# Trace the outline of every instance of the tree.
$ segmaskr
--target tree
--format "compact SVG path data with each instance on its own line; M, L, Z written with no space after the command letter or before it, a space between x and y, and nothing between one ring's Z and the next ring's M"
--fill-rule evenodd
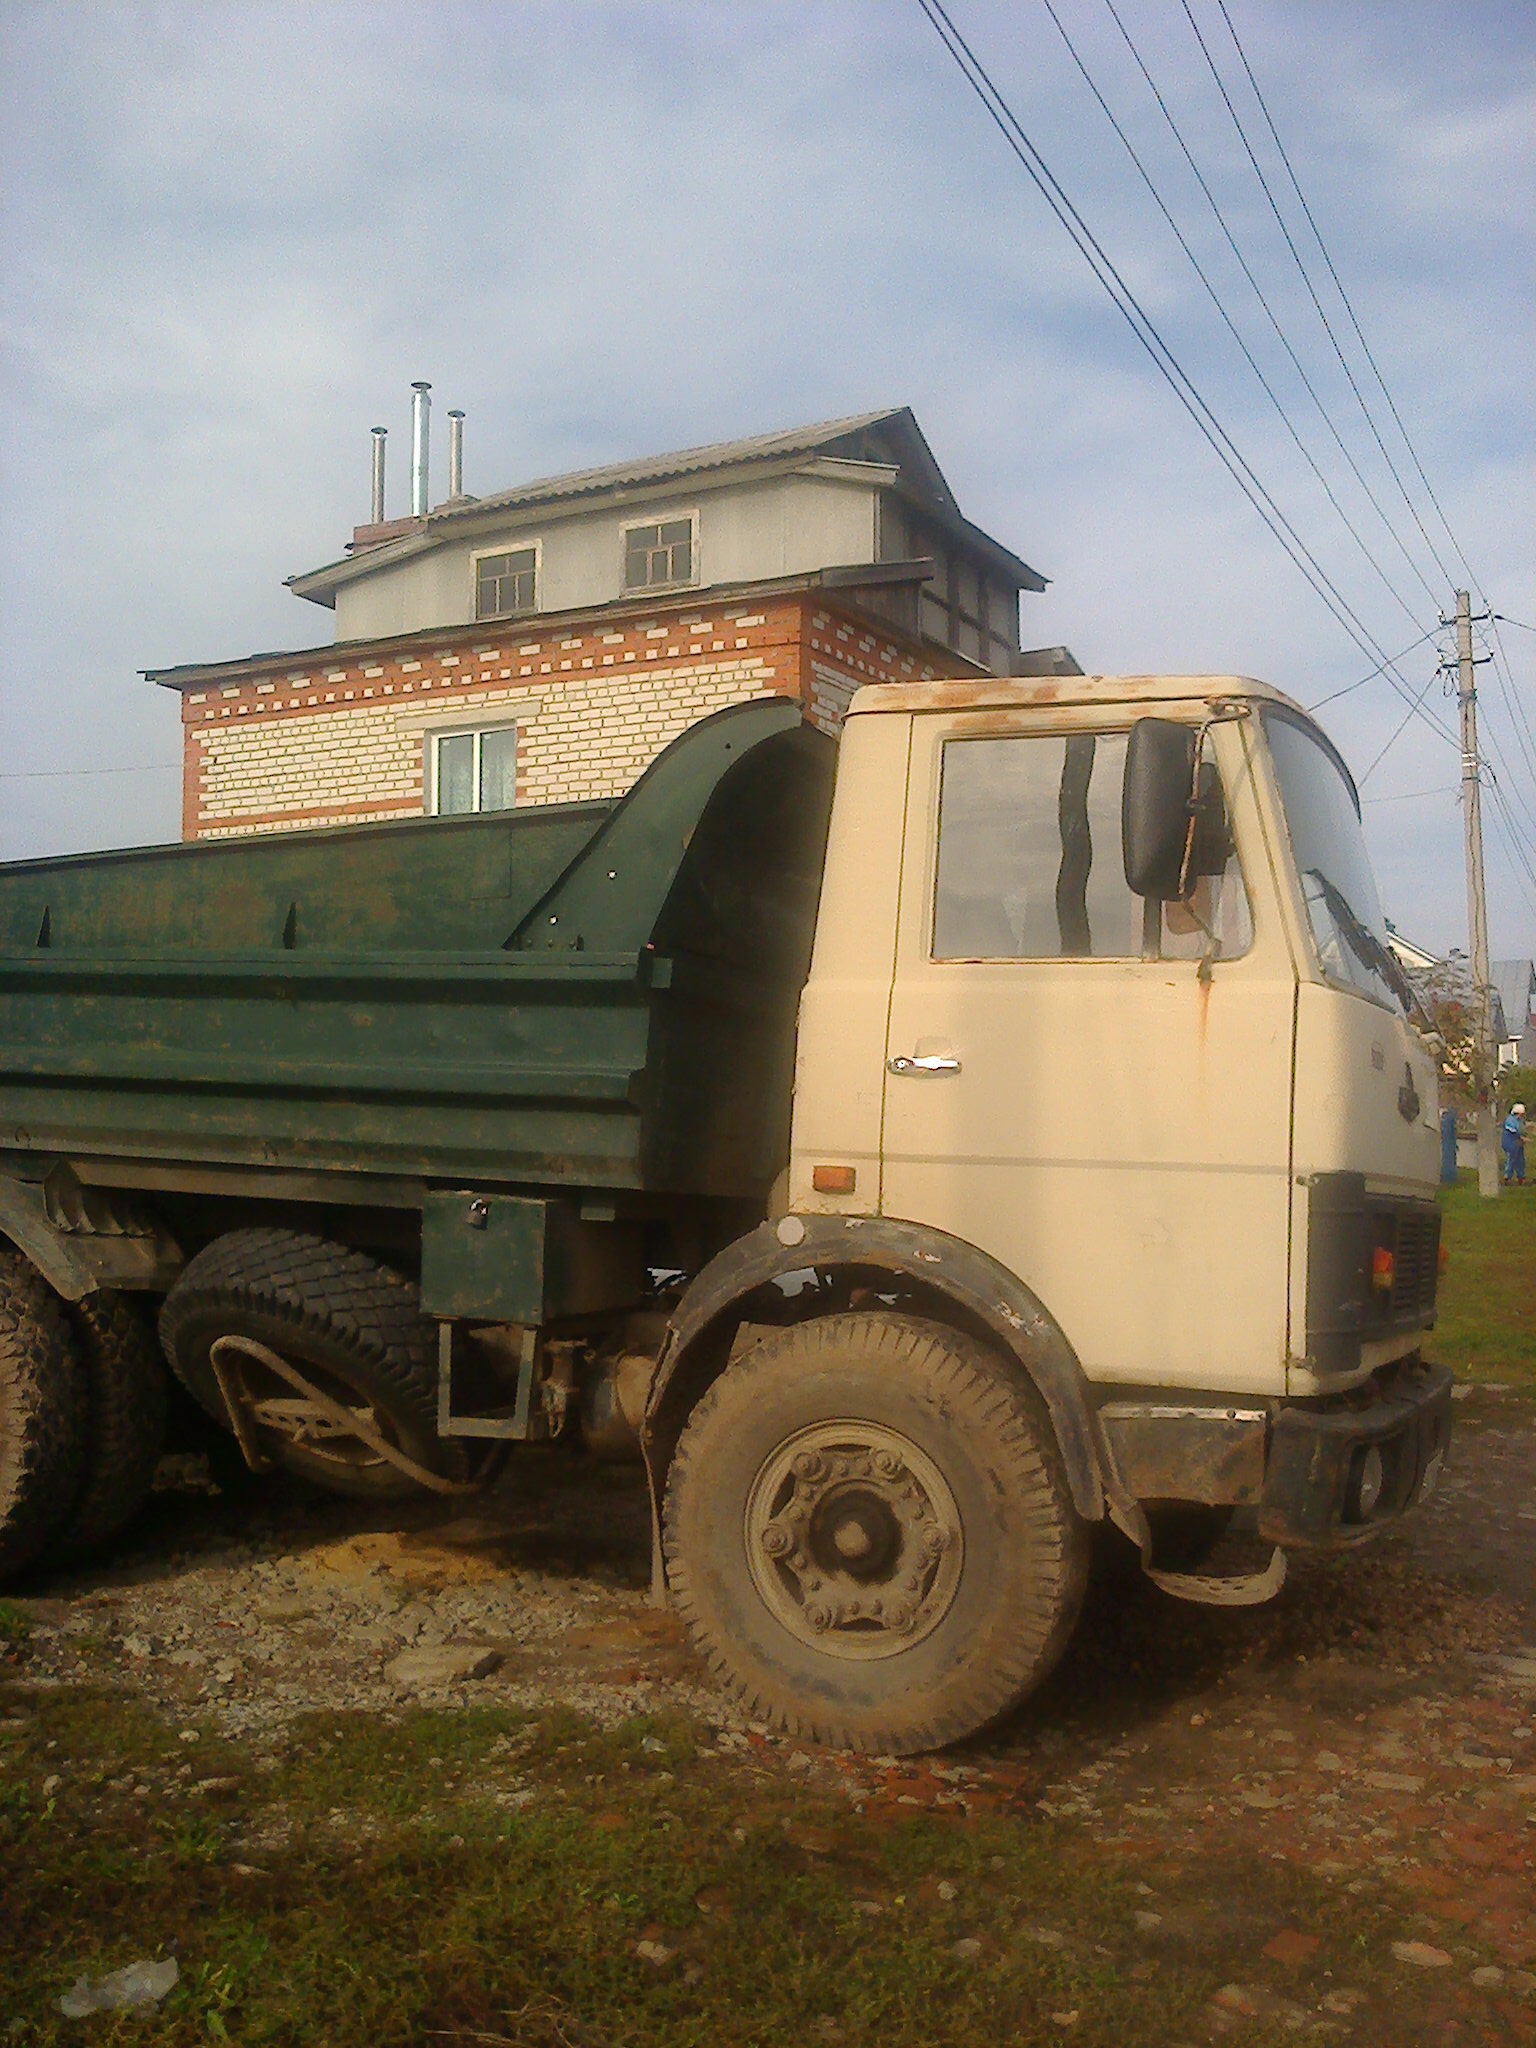
M1480 999L1466 956L1457 950L1428 968L1407 970L1411 985L1437 1036L1441 1107L1463 1111L1475 1108L1478 1101Z

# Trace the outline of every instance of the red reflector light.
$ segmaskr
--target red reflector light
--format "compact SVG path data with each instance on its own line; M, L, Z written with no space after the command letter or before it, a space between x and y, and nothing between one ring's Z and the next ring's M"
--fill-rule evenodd
M1392 1251L1384 1247L1378 1247L1373 1251L1372 1266L1372 1284L1375 1289L1389 1293L1393 1285L1394 1269L1394 1256Z
M1448 1247L1441 1243L1438 1252L1438 1270L1443 1273L1447 1268L1449 1261Z
M816 1192L826 1194L850 1194L854 1192L856 1183L856 1168L845 1165L818 1165L813 1168L813 1188Z

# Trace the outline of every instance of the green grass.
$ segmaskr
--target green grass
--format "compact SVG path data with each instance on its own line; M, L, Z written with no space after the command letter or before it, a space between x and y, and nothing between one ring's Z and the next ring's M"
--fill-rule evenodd
M205 1730L190 1744L125 1696L64 1692L16 1698L26 1727L0 1747L0 1918L0 2009L10 2016L6 2042L328 2044L328 2048L389 2048L428 2041L540 2048L673 2048L828 2040L903 2048L1059 2041L1147 2048L1207 2037L1206 2002L1231 1972L1231 1911L1238 1910L1245 1972L1294 1997L1305 1986L1253 1956L1252 1928L1288 1924L1327 1930L1308 1977L1316 1998L1330 1969L1352 1973L1396 1922L1373 1890L1344 1900L1306 1872L1255 1863L1190 1871L1192 1912L1222 1901L1214 1943L1151 1947L1135 1928L1139 1878L1083 1837L1028 1810L975 1816L879 1803L857 1815L848 1798L707 1750L709 1735L680 1723L637 1722L606 1734L565 1713L532 1718L497 1709L412 1713L393 1723L337 1714L295 1725L265 1757ZM75 1977L171 1953L182 1979L157 2015L65 2022L57 2001ZM1286 2037L1261 2020L1243 2029L1250 2048Z
M29 1624L21 1610L11 1601L0 1599L0 1644L15 1644L25 1641L29 1633Z
M1467 1380L1506 1384L1523 1393L1536 1394L1536 1185L1504 1189L1496 1201L1479 1198L1474 1175L1464 1175L1454 1187L1440 1190L1447 1263L1440 1282L1437 1325L1432 1340L1433 1356Z

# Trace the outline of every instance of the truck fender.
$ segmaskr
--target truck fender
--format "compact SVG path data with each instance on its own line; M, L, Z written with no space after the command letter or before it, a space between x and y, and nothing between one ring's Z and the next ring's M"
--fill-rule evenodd
M0 1172L0 1230L63 1299L78 1302L101 1288L166 1290L184 1262L178 1246L165 1229L128 1194L109 1188L83 1187L67 1163L60 1161L39 1181L24 1181Z
M978 1248L930 1226L886 1218L787 1215L736 1240L699 1272L673 1315L650 1383L641 1434L655 1517L663 1500L668 1468L689 1413L728 1360L737 1327L751 1316L752 1298L773 1283L798 1272L867 1277L866 1284L879 1288L882 1278L899 1281L924 1311L976 1334L1015 1361L1042 1398L1053 1425L1075 1507L1086 1521L1104 1518L1105 1497L1091 1409L1080 1365L1058 1324L1018 1278Z

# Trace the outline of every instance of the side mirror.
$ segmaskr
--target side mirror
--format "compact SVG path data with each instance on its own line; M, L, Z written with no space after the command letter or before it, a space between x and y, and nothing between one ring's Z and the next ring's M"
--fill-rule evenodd
M1214 761L1202 760L1196 780L1196 733L1190 726L1160 719L1142 718L1132 728L1128 744L1122 795L1122 836L1125 877L1131 892L1139 896L1166 901L1188 900L1199 877L1222 874L1231 852L1231 838L1219 777ZM1185 857L1192 818L1195 832L1187 863Z

